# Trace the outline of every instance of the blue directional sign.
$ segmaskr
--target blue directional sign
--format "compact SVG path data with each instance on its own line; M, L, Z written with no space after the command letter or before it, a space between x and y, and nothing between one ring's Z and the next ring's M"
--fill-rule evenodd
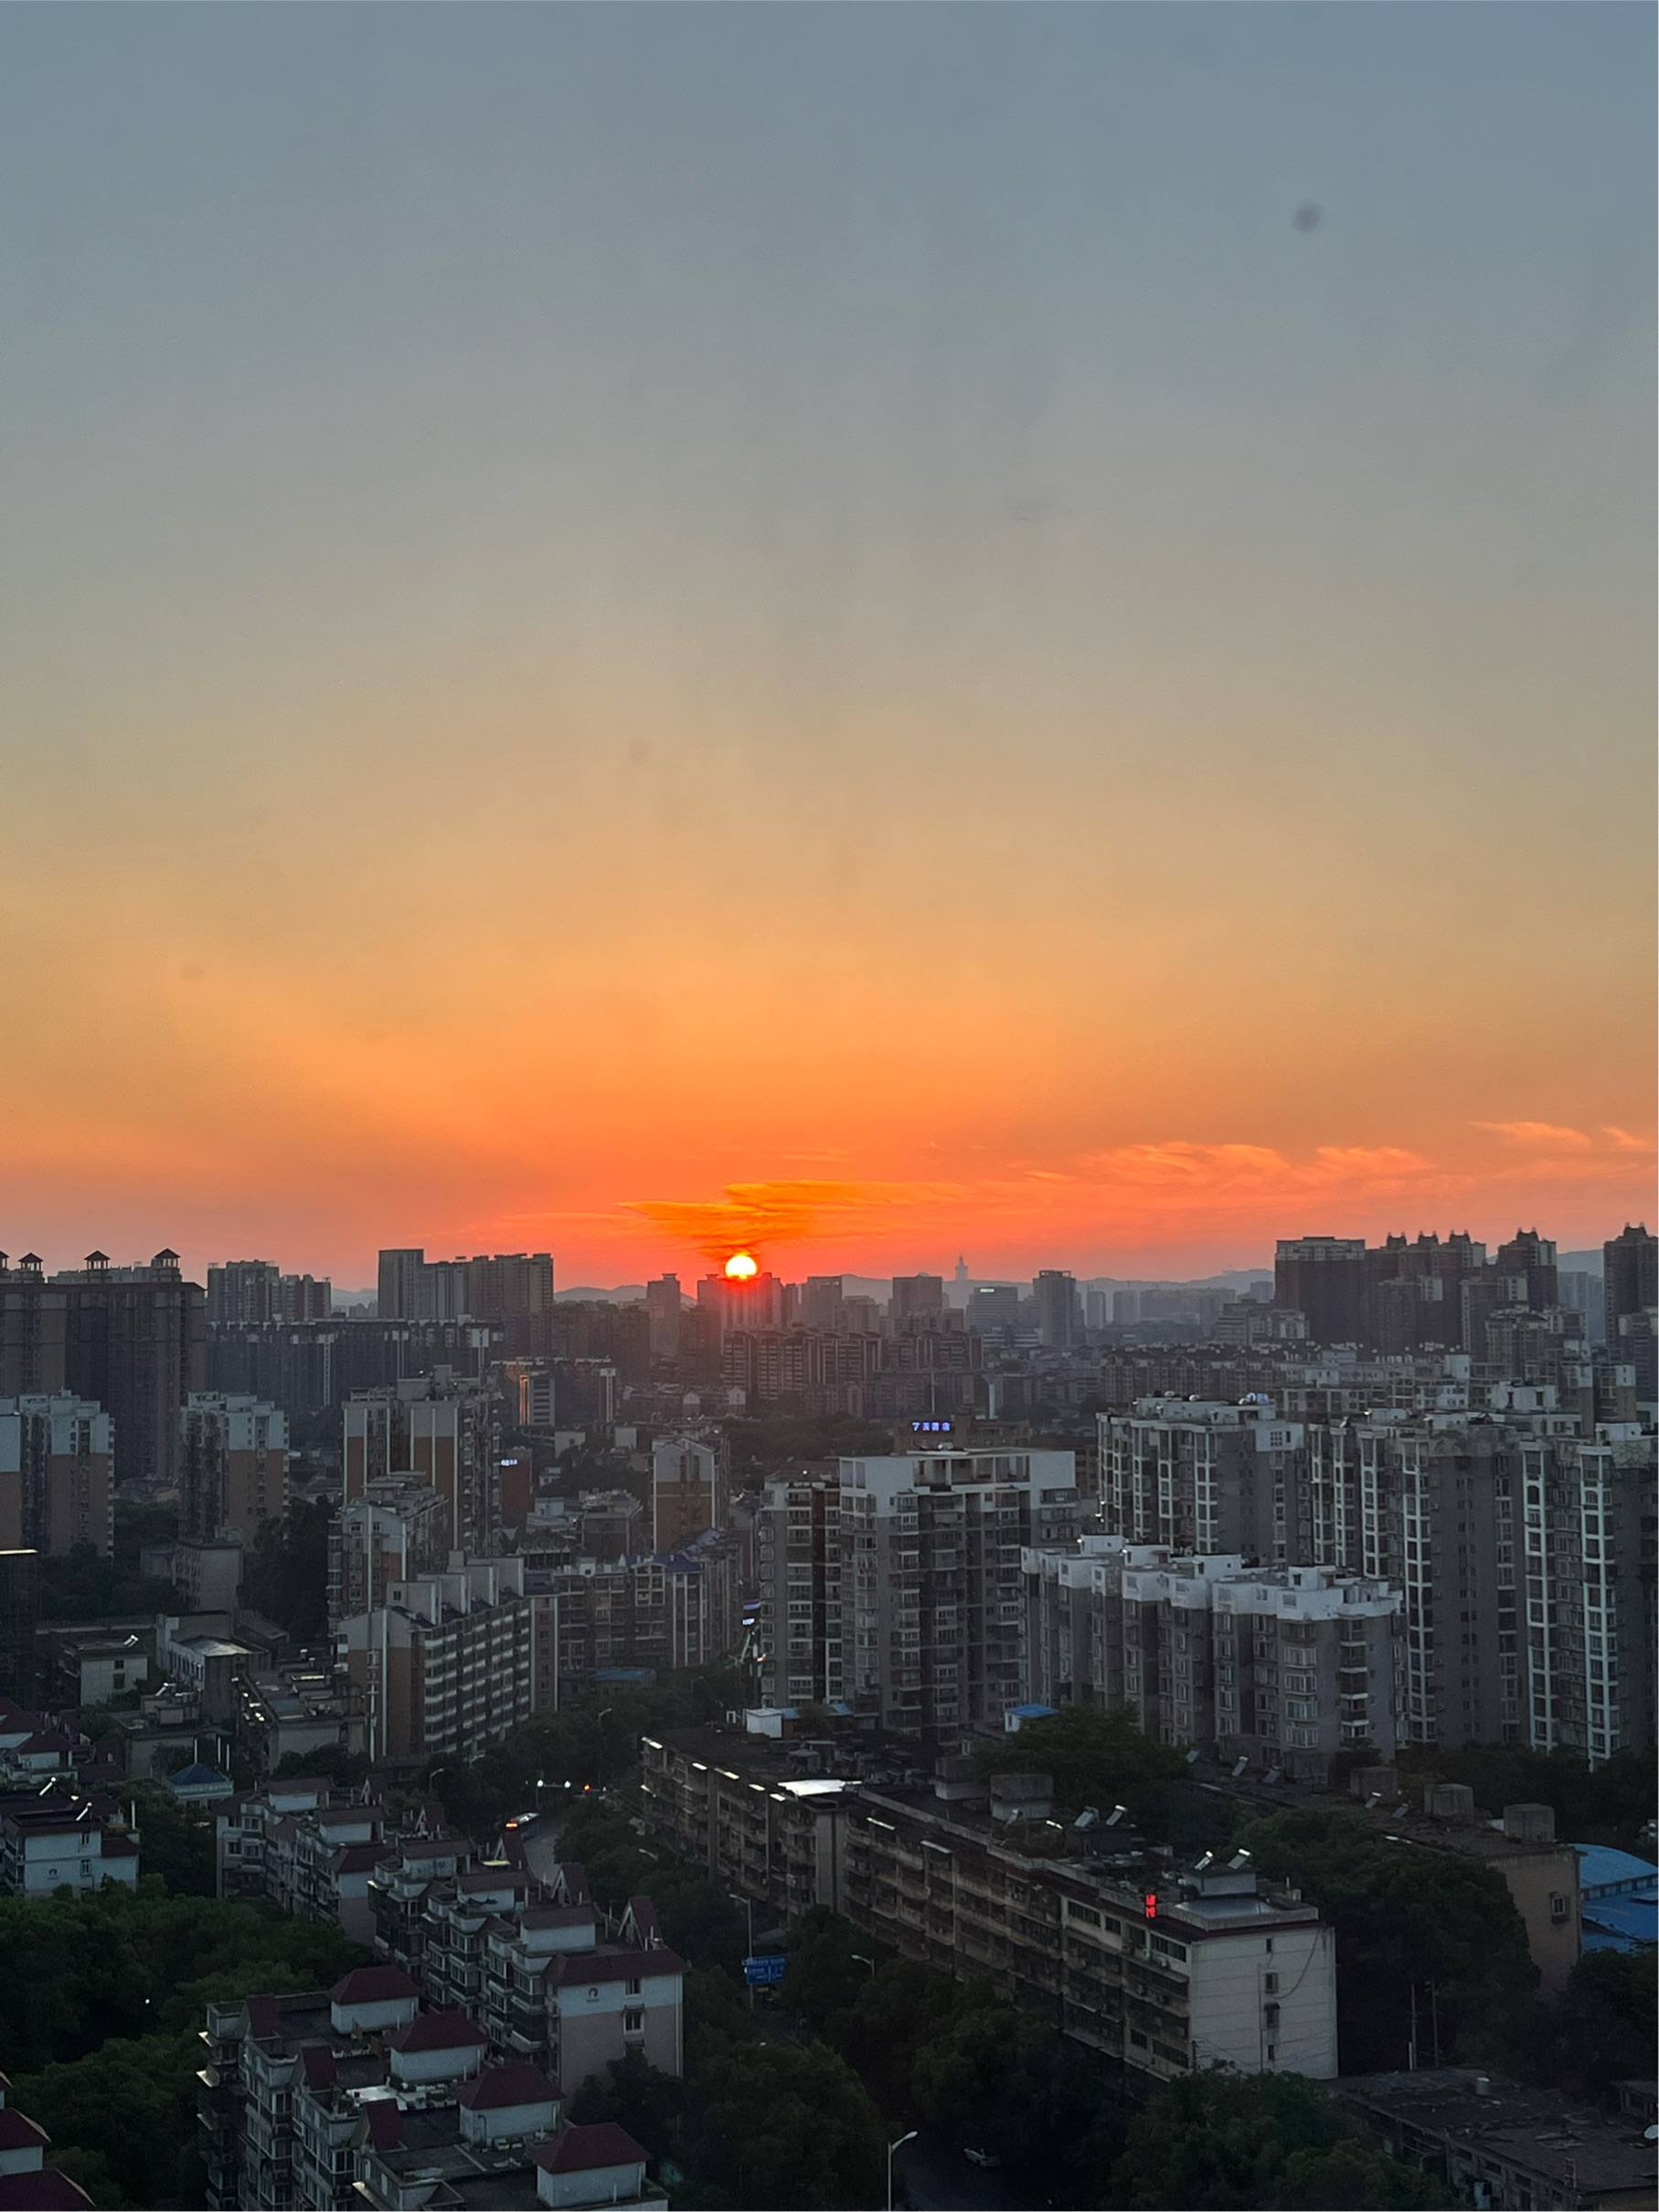
M786 1970L787 1956L780 1953L751 1956L744 1958L743 1966L746 1982L752 1986L769 1986L782 1983Z

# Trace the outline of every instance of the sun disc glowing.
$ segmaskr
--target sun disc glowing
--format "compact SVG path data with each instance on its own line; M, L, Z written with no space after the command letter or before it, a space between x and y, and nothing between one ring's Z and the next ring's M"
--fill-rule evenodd
M749 1252L739 1251L731 1255L725 1263L724 1272L727 1279L739 1281L747 1281L754 1278L759 1271L757 1260Z

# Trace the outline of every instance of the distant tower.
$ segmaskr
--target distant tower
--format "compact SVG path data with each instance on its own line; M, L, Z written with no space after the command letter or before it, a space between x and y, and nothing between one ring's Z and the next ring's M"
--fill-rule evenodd
M968 1265L963 1255L959 1254L954 1271L954 1281L960 1284L966 1284L970 1279Z

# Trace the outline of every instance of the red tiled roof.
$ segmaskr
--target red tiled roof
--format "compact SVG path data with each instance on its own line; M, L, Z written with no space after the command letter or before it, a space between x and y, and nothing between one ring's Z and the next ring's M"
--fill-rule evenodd
M370 2143L376 2150L385 2152L399 2149L401 2140L401 2112L393 2099L381 2099L371 2101L366 2108Z
M484 2032L458 2010L423 2014L406 2026L388 2031L384 2038L388 2048L412 2052L456 2049L472 2046L484 2046L487 2040Z
M90 2207L93 2200L67 2175L48 2168L38 2171L0 2175L0 2212L77 2212L77 2208Z
M526 1929L596 1925L596 1908L590 1904L527 1909L520 1917L520 1924Z
M337 2079L337 2065L333 2052L325 2044L306 2045L300 2053L302 2066L307 2085L314 2089L325 2089L335 2085Z
M250 1996L244 2002L250 2037L257 2040L277 2036L281 2029L281 2016L278 2000L271 1995Z
M551 2173L574 2173L644 2163L646 2154L621 2126L611 2122L569 2126L554 2138L537 2146L532 2154L536 2164Z
M482 2111L505 2109L517 2106L558 2101L558 2090L541 2069L526 2062L496 2066L486 2070L460 2091L459 2103L465 2108Z
M349 2006L420 1997L419 1986L403 1969L392 1963L351 1969L328 1993L333 2003Z
M339 1847L331 1860L332 1870L337 1874L371 1870L382 1863L386 1856L383 1845L360 1844Z
M0 2108L0 2151L8 2152L46 2145L50 2141L45 2131L34 2121L13 2107Z
M639 1949L623 1951L563 1952L555 1954L545 1970L544 1978L557 1985L593 1984L686 1972L684 1962L666 1946L659 1945L647 1950Z

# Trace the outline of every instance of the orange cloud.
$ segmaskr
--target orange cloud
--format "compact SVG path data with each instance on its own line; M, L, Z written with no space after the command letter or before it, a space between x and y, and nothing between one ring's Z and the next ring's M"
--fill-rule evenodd
M771 1248L810 1241L832 1225L845 1227L868 1194L857 1184L798 1179L728 1184L719 1198L706 1201L651 1200L630 1202L622 1210L642 1217L717 1265L739 1247L763 1255Z
M1594 1140L1578 1129L1533 1121L1476 1122L1472 1126L1494 1133L1515 1143L1537 1148L1585 1150L1592 1146Z

